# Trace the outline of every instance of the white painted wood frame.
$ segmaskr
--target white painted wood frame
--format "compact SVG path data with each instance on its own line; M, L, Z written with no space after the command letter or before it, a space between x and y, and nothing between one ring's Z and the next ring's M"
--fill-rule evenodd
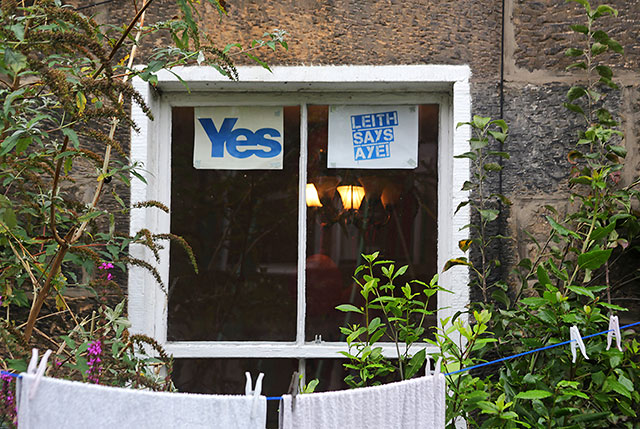
M189 90L171 73L163 71L158 74L158 83L155 89L139 78L133 80L134 88L141 93L156 119L150 121L136 104L132 108L132 117L141 129L139 133L133 132L131 138L131 159L143 166L142 173L148 183L132 178L131 203L155 199L171 207L171 107L176 106L257 105L301 105L298 234L298 288L296 342L265 342L167 341L167 296L147 270L134 266L129 267L128 289L129 301L128 312L133 331L152 336L175 358L343 358L338 352L347 349L345 342L305 342L305 286L306 216L305 189L307 169L307 147L306 104L439 104L438 179L438 227L437 264L440 269L448 259L463 255L456 244L467 237L467 230L459 229L469 223L469 210L465 207L454 215L455 207L467 198L467 192L460 190L465 180L469 180L469 163L467 159L455 159L454 155L468 151L469 126L456 128L456 123L469 121L471 116L470 73L469 66L424 65L390 66L314 66L272 67L272 73L260 67L238 67L240 82L232 82L210 67L194 67L173 69L188 85ZM440 284L455 293L438 293L439 320L464 310L469 301L468 272L465 267L456 267L440 275ZM144 227L155 233L167 233L170 229L170 215L153 208L131 210L130 231L132 235ZM130 250L133 257L145 260L157 268L166 285L169 278L169 242L160 252L160 263L156 263L150 251L139 245L131 245ZM395 349L390 343L383 346L385 355L395 357ZM427 346L427 352L436 350Z

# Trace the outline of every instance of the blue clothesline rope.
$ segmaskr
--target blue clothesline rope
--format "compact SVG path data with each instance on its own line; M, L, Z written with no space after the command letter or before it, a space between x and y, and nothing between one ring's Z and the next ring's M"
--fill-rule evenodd
M577 341L574 339L555 344L524 352L514 355L483 363L464 368L444 374L445 375L452 375L477 368L482 367L512 359L518 357L549 349L563 345L569 344L574 341ZM607 330L581 337L584 340L593 337L605 334L614 330ZM640 325L640 321L620 327L621 330L627 328L635 326Z
M519 357L541 351L564 345L565 345L577 340L574 339L535 349L510 356L464 368L444 374L446 376L452 375L478 368L501 362ZM608 333L614 330L606 330L600 332L581 337L583 340ZM0 373L16 378L20 378L19 374L2 370ZM620 330L632 327L640 324L640 321L620 327ZM282 396L277 396L275 397L267 397L266 400L270 401L277 400L281 400Z

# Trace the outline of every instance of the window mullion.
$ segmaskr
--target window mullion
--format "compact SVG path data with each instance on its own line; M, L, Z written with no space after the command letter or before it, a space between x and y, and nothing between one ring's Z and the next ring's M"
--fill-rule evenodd
M305 336L306 301L305 284L306 254L306 223L307 211L305 194L307 178L307 161L308 157L307 150L307 105L301 102L300 111L300 147L299 170L298 233L298 252L297 275L297 311L296 344L304 344Z

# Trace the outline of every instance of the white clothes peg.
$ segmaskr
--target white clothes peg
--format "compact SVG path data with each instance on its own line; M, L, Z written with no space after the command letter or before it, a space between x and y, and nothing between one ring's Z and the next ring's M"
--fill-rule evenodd
M51 350L47 350L43 356L35 372L35 379L33 384L29 392L29 399L33 399L37 391L38 387L46 369L48 359L52 352ZM37 349L33 349L32 354L32 362L34 355L37 361L38 352ZM31 361L29 366L31 368Z
M585 359L589 359L586 353L586 348L583 341L578 329L575 325L570 327L570 336L571 344L570 342L572 356L573 358L573 363L575 363L577 356L576 347L579 347L581 352Z
M427 376L431 375L430 366L430 357L427 353L426 355L425 364L425 376Z
M262 386L262 382L264 375L263 373L260 373L258 377L256 382L255 389L252 389L252 380L251 376L249 372L245 372L246 379L245 390L245 395L249 396L251 395L256 396L260 396Z
M253 396L253 400L251 412L251 418L255 417L257 407L257 403L261 394L262 384L264 374L260 373L257 378L255 387L256 388L252 389L252 381L251 376L249 372L245 372L246 379L245 390L245 396Z
M434 375L440 375L441 371L441 366L443 358L444 357L440 356L437 361L434 367Z
M28 366L27 373L32 375L36 373L38 361L38 355L39 353L37 348L33 348L32 351L32 356Z
M621 335L618 316L611 315L609 321L609 331L607 334L607 346L606 350L610 349L612 341L612 337L615 336L616 340L617 348L622 352L621 343Z

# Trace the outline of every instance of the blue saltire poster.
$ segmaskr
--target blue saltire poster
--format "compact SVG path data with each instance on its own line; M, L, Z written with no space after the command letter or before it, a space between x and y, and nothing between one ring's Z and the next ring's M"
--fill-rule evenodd
M195 125L193 166L197 169L215 169L238 170L267 169L283 169L284 138L283 107L261 106L219 106L217 107L196 107L194 111Z

